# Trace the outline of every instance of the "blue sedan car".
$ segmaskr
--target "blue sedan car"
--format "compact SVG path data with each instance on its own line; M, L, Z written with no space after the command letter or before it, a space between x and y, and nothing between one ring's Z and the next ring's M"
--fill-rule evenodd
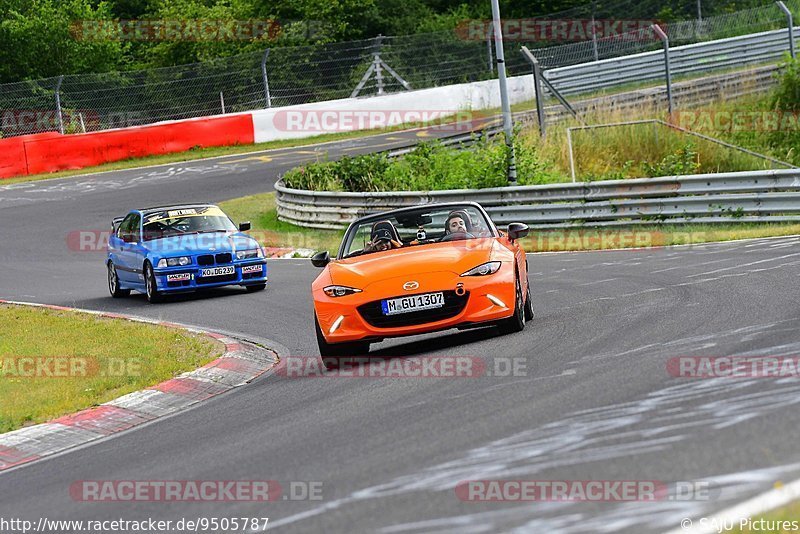
M194 204L133 210L124 217L114 219L112 232L109 238L107 264L109 291L114 298L127 296L133 290L145 293L149 302L157 302L166 294L230 285L241 285L251 292L265 289L267 282L267 267L264 252L257 241L243 232L250 229L250 222L241 223L238 228L219 207L209 204Z

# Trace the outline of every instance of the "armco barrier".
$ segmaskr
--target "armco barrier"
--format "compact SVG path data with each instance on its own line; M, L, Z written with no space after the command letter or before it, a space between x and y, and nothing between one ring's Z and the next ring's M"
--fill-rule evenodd
M278 215L281 220L302 226L318 228L341 229L360 216L389 209L437 202L472 201L482 204L496 223L524 222L536 228L556 228L570 226L597 226L643 224L656 224L662 222L743 222L800 221L800 169L789 169L591 182L507 187L473 190L351 193L347 192L306 191L287 188L282 182L276 183Z
M698 74L721 69L737 69L742 67L779 61L789 48L788 29L783 29L670 48L670 58L673 77ZM665 76L664 52L660 50L547 70L544 75L562 94L568 95L596 91L613 87L652 80L663 80ZM800 27L794 27L795 40L800 38Z
M0 140L0 178L70 169L78 169L131 158L186 151L194 147L225 146L239 144L250 144L254 143L252 119L250 114L233 115L156 124L141 127L110 130L86 134L64 135L53 133L31 135Z

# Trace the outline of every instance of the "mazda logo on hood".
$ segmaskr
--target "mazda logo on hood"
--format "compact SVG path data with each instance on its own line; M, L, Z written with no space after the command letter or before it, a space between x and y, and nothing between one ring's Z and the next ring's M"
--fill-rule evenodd
M409 291L414 290L419 288L419 283L415 281L408 281L410 282L406 282L403 286L403 289Z

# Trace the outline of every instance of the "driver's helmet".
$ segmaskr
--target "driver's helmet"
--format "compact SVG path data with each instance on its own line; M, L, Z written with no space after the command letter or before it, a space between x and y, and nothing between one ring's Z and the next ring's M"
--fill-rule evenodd
M453 210L448 216L445 222L445 234L471 232L473 228L473 226L470 218L466 211L462 210Z

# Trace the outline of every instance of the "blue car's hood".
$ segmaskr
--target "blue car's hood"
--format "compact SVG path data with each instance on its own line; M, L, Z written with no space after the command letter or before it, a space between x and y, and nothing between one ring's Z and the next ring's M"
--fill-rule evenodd
M193 255L205 253L232 252L257 248L259 246L256 240L246 234L239 232L235 233L218 232L214 233L192 234L175 236L148 241L142 245L157 256L166 256Z

